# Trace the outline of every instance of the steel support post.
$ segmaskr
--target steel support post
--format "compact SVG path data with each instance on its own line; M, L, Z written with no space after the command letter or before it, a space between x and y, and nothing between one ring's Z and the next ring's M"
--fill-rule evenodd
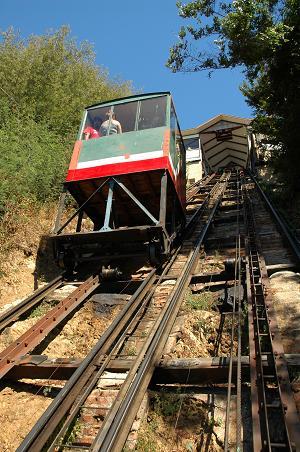
M110 226L109 226L111 214L112 207L113 193L115 182L114 178L113 180L112 178L109 183L109 187L107 200L105 216L104 220L104 224L100 231L106 231L111 230Z
M159 223L163 226L165 226L166 216L167 193L167 173L165 172L162 177L161 180L161 187L160 204Z
M77 222L76 231L76 232L80 232L81 231L82 221L84 213L84 212L82 209L79 213Z
M75 212L64 224L65 225L61 226L58 230L55 230L55 234L60 234L65 227L78 215L88 203L95 195L95 194L99 192L108 181L108 179L106 179L90 196Z

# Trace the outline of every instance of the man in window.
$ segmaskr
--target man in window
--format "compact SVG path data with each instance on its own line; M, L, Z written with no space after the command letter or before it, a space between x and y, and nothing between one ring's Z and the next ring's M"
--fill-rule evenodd
M115 114L113 112L109 111L106 114L106 120L101 124L100 131L100 136L103 136L115 134L121 134L122 132L122 128L120 122L116 120Z

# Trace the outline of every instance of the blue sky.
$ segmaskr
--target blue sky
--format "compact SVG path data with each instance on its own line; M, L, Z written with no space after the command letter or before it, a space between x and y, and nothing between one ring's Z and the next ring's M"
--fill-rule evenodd
M107 68L111 77L118 77L124 80L132 80L133 86L143 92L170 91L172 92L180 124L182 129L194 127L216 115L222 113L251 118L251 112L238 88L243 78L241 72L237 70L216 71L210 80L206 73L182 74L174 74L165 67L169 49L177 40L177 36L180 26L186 23L177 16L176 0L102 0L85 2L77 0L1 0L0 29L5 30L12 25L24 37L33 34L41 34L50 29L56 29L63 25L69 25L73 36L79 41L87 40L94 45L97 63Z

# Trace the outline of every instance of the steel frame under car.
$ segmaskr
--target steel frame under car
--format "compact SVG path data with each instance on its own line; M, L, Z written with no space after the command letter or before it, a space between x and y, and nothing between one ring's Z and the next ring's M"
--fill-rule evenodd
M84 203L79 206L63 225L61 225L62 216L65 209L67 190L61 194L58 211L52 236L55 259L58 265L71 270L78 264L85 261L98 261L105 264L116 259L148 254L151 265L156 265L165 259L169 254L173 243L184 222L184 216L178 214L179 210L174 207L171 214L172 218L168 218L168 225L166 224L167 216L167 199L168 177L166 170L162 175L160 183L160 196L159 215L157 219L132 192L129 188L116 177L109 177L98 187L94 191ZM115 192L116 188L123 191L145 215L145 219L150 224L128 227L116 227L113 210ZM104 187L107 191L106 200L106 206L103 224L94 226L94 230L89 232L82 231L82 224L86 208L98 192L103 192ZM77 217L75 232L66 232L66 228Z

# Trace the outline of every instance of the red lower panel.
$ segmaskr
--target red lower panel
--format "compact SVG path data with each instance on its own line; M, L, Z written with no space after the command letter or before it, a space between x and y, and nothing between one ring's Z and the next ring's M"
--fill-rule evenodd
M69 170L67 176L66 180L67 182L83 180L96 178L114 176L124 174L132 173L155 170L160 169L168 169L171 176L175 183L175 177L169 161L169 157L159 157L159 158L135 161L133 162L126 162L104 165L93 167L81 169Z
M124 162L120 163L103 165L99 166L81 169L69 170L67 174L66 182L70 182L91 179L114 176L125 174L156 170L161 169L166 169L169 173L173 181L179 198L184 208L185 205L185 200L182 196L180 188L180 183L183 181L178 181L178 177L175 177L168 155L158 158L143 160L132 162Z

